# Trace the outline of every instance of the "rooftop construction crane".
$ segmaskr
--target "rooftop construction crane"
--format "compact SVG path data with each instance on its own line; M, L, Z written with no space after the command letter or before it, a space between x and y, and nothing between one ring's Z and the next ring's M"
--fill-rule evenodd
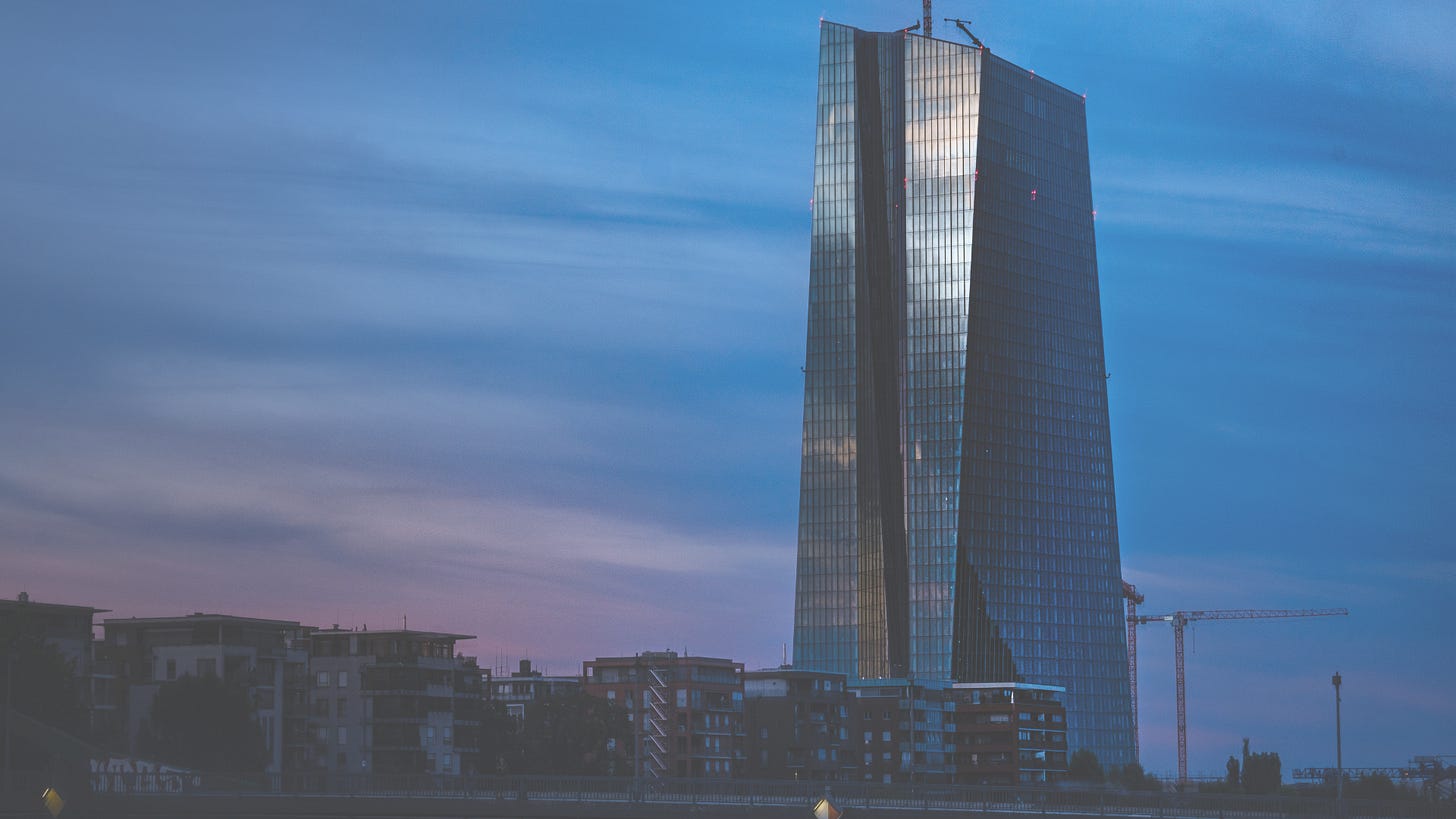
M1348 610L1343 608L1327 609L1281 610L1260 609L1181 611L1156 615L1133 615L1134 598L1128 595L1127 590L1133 588L1125 584L1124 596L1128 598L1130 635L1133 626L1156 622L1168 622L1172 624L1175 641L1175 660L1178 762L1178 780L1180 785L1187 782L1186 719L1184 655L1184 628L1188 623L1203 620L1229 620L1285 618L1348 615ZM1134 640L1129 639L1129 662L1132 669L1136 668ZM1134 699L1134 714L1138 708Z

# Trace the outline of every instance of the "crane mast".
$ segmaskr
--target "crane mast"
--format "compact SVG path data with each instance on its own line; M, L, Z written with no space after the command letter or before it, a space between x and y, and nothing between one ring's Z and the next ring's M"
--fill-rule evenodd
M1134 743L1134 759L1140 760L1140 746L1138 724L1138 687L1136 640L1136 606L1144 602L1145 597L1137 591L1136 587L1124 580L1122 584L1122 593L1126 600L1127 618L1127 649L1129 672L1130 697L1132 704L1132 731Z
M1178 775L1179 785L1187 783L1186 716L1184 646L1184 630L1188 623L1203 620L1232 620L1335 616L1349 615L1345 608L1289 610L1279 609L1255 609L1176 611L1169 614L1149 615L1137 615L1133 613L1133 601L1129 596L1129 627L1156 622L1169 622L1174 630L1177 725ZM1136 668L1135 659L1130 656L1130 666ZM1125 584L1124 597L1131 587ZM1130 639L1130 655L1134 644Z

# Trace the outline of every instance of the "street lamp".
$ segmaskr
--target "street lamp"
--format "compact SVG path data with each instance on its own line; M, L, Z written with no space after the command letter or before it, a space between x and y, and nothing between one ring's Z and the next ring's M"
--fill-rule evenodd
M1337 671L1331 678L1335 690L1336 702L1337 776L1336 802L1342 801L1343 783L1342 747L1341 730L1341 718L1340 714L1341 704L1340 688L1342 681L1341 675Z

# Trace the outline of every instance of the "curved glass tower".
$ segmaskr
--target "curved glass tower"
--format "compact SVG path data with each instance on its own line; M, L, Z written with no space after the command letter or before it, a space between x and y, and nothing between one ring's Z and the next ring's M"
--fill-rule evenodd
M794 645L795 666L861 677L1051 684L1067 687L1069 749L1091 748L1106 765L1134 759L1084 99L980 48L900 32L874 33L825 22L821 31Z

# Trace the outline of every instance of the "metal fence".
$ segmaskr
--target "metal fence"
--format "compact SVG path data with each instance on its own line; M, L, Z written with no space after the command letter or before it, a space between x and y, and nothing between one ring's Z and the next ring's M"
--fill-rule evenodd
M1255 796L1055 787L987 787L761 780L678 779L647 780L621 777L471 776L308 773L266 774L162 773L102 773L93 776L93 791L106 794L275 795L300 795L518 800L593 803L656 803L690 805L805 806L826 795L838 808L887 808L932 811L1054 813L1058 812L1116 816L1133 815L1174 819L1285 819L1346 816L1376 819L1456 819L1456 802L1411 800L1345 800L1342 811L1333 799L1308 796Z

